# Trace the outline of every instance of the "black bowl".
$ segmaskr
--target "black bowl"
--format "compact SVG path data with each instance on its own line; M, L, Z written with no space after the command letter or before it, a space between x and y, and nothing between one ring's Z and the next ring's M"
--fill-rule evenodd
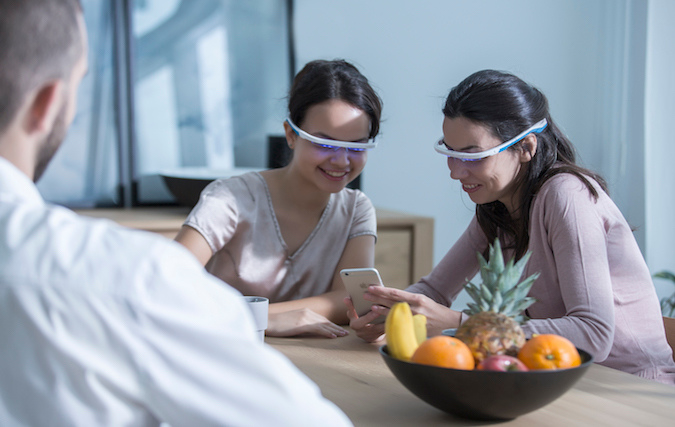
M471 419L492 420L505 420L512 419L540 408L552 402L571 388L585 373L593 361L592 355L578 348L582 361L581 365L573 368L556 370L537 370L522 372L510 372L450 369L402 361L391 357L385 345L380 348L380 352L387 365L397 379L410 391L424 401L437 408L453 415Z
M191 207L195 206L199 199L201 191L211 182L215 179L188 178L168 176L163 175L162 177L166 185L178 204Z
M201 191L211 182L216 179L231 177L252 171L261 171L261 168L254 168L238 167L238 168L219 170L212 170L204 168L185 168L173 171L167 171L160 173L166 186L173 196L177 203L184 206L193 207L198 202Z

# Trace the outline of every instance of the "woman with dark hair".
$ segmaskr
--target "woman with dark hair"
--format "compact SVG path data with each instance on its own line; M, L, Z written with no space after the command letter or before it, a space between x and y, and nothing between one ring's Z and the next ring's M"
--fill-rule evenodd
M383 326L371 323L378 315L386 315L392 304L398 301L407 301L415 313L427 315L430 336L449 328L456 328L468 318L467 314L448 308L464 286L479 270L477 252L487 256L488 244L500 238L504 259L521 259L527 251L533 252L522 277L540 273L528 295L537 301L523 313L531 319L522 326L526 335L551 333L567 337L578 347L589 351L598 363L658 381L675 385L675 363L666 340L660 307L649 271L628 224L607 193L606 185L600 176L576 164L574 147L551 118L546 97L540 91L511 74L486 69L473 74L451 90L444 108L443 137L434 148L446 156L452 179L460 180L463 189L476 204L476 215L464 233L430 274L404 290L372 287L365 297L374 303L372 312L359 318L350 306L350 325L367 341L379 339Z
M286 140L292 152L290 162L282 168L250 173L213 182L203 190L198 203L188 217L176 239L194 253L210 272L245 294L267 297L270 301L267 335L282 336L313 334L332 338L348 334L340 325L348 322L342 301L347 294L338 273L342 268L373 267L376 232L375 210L370 201L361 191L345 187L363 171L367 158L367 150L375 147L374 137L379 133L381 101L364 76L351 64L342 60L329 61L317 60L307 64L295 77L289 95L289 115L284 124Z

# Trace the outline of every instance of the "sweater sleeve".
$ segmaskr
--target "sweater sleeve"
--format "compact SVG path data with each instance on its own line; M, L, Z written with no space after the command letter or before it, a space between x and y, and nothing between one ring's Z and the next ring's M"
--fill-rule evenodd
M600 200L596 201L582 182L574 177L557 177L551 180L556 183L541 189L532 210L530 248L541 261L534 267L542 272L534 297L541 301L531 308L533 318L524 325L525 332L529 335L533 333L554 333L567 337L579 347L590 351L598 362L604 360L610 352L614 336L614 303L608 256L608 243L609 223L604 215L602 200L609 197L600 190ZM555 301L559 293L562 301ZM548 301L548 296L556 296Z

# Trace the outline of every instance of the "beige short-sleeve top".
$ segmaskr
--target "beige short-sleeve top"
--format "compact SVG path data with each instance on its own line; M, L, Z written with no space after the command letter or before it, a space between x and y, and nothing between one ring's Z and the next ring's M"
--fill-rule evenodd
M202 191L199 201L184 223L195 229L206 239L214 254L206 266L207 270L246 295L264 296L275 302L298 299L322 294L330 291L335 270L348 240L356 236L369 235L376 237L376 221L375 210L371 202L363 192L346 188L332 195L317 225L307 239L295 253L290 254L282 237L265 180L258 172L251 172L240 176L213 181Z

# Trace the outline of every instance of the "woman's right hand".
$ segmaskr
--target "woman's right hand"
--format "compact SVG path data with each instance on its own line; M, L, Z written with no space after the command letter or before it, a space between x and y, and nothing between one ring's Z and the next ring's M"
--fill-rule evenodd
M316 335L328 338L335 338L347 335L348 331L336 324L330 321L325 317L315 312L308 308L301 308L299 309L277 313L270 313L268 320L268 327L266 330L266 336L287 337L301 335Z

